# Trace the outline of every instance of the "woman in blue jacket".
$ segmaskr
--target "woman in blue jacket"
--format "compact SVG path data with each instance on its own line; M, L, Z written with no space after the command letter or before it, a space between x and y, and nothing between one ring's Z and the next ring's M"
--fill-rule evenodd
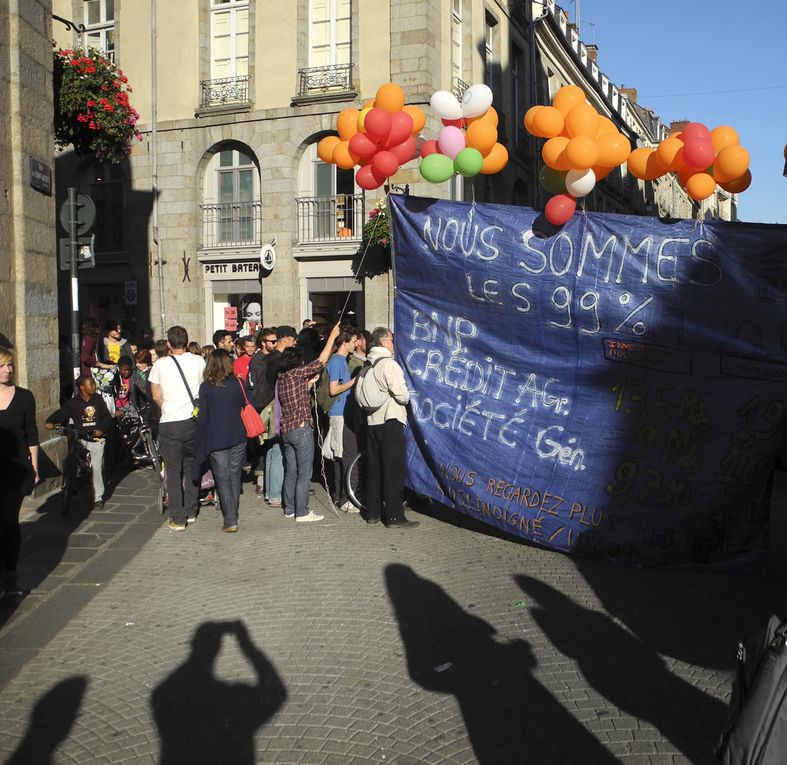
M244 389L245 383L234 375L231 361L227 352L217 348L208 359L204 375L204 380L199 389L199 411L197 421L196 452L192 470L193 480L199 480L203 462L209 457L215 483L219 496L224 520L222 531L230 533L238 531L238 510L241 487L241 474L246 454L246 433L241 416L241 410L245 406Z

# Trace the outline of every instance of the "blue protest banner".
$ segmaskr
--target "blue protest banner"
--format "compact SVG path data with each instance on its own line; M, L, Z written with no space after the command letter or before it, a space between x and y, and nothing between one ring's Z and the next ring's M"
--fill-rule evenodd
M604 556L648 565L667 564L756 569L763 564L767 542L770 481L777 453L784 448L787 389L787 226L670 220L606 214L578 214L558 230L536 212L525 208L392 196L390 204L396 268L396 346L412 396L407 452L408 486L464 513L536 543L574 554Z

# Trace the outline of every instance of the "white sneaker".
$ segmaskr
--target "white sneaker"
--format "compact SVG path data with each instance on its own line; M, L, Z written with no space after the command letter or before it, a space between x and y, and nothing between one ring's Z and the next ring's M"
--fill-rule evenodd
M340 510L346 513L358 513L361 511L349 500L339 507Z
M296 516L296 522L315 522L323 520L325 516L317 514L311 511L309 513L303 516Z

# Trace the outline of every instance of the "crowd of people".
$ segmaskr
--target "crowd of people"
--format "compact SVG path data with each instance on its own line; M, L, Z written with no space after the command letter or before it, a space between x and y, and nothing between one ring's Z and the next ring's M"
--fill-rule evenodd
M137 341L124 336L122 324L113 320L100 327L97 321L86 319L82 328L79 375L74 392L44 423L47 429L69 424L90 456L93 509L103 509L105 500L104 461L123 458L124 422L137 418L153 433L163 462L170 530L185 531L198 515L200 487L210 469L223 516L222 532L236 532L244 466L255 476L254 496L296 522L313 523L324 519L309 506L312 480L325 459L332 501L345 513L360 512L347 494L347 469L360 451L366 454L363 517L367 523L409 528L419 525L405 517L402 502L404 483L404 433L409 395L401 368L394 358L394 336L387 327L369 331L337 323L323 339L313 320L305 320L300 330L288 325L264 327L253 337L219 329L205 346L191 340L185 327L170 326L166 339L155 339L148 330ZM0 347L0 471L6 477L0 486L0 568L2 572L0 595L17 592L16 575L21 540L19 516L22 501L38 481L38 436L34 396L14 383L14 352ZM372 411L361 406L352 394L364 366L370 366L374 384L386 393L384 403ZM241 413L249 403L259 415L265 433L250 439ZM136 461L143 455L132 453L124 456Z

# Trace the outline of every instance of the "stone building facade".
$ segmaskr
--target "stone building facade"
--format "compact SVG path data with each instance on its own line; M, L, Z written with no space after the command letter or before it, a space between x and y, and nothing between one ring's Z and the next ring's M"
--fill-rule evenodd
M531 205L543 201L537 186L540 147L523 131L524 112L564 81L580 83L597 105L628 129L633 141L644 140L626 120L626 100L605 97L603 79L581 56L584 48L560 22L558 6L519 0L262 0L156 0L156 45L152 40L151 4L125 0L54 0L55 11L87 25L82 36L55 29L58 45L97 44L112 54L131 82L144 138L123 167L105 167L65 154L57 160L61 191L71 184L97 197L102 229L96 237L97 268L81 277L81 305L98 319L120 318L134 331L183 324L203 343L219 328L287 323L298 326L306 316L328 324L342 314L366 327L392 323L393 286L389 273L356 279L363 224L385 192L362 192L350 173L321 163L315 153L320 138L335 132L337 114L346 107L360 107L384 82L395 81L404 89L408 103L421 105L430 116L423 134L435 138L440 126L427 109L431 93L442 88L461 94L470 83L487 82L494 92L501 140L511 157L508 167L498 175L434 185L423 183L413 161L390 181L416 195ZM646 213L643 188L621 179L618 189L613 179L588 200L591 209ZM545 9L554 17L549 37L544 23L533 21ZM273 247L276 259L272 269L260 263ZM154 137L152 121L154 88L157 114Z
M38 407L39 425L59 404L57 286L57 264L55 248L55 209L52 185L54 162L52 72L52 21L50 0L12 0L0 4L0 34L4 42L0 54L0 254L0 345L10 346L15 354L17 383L33 391Z

